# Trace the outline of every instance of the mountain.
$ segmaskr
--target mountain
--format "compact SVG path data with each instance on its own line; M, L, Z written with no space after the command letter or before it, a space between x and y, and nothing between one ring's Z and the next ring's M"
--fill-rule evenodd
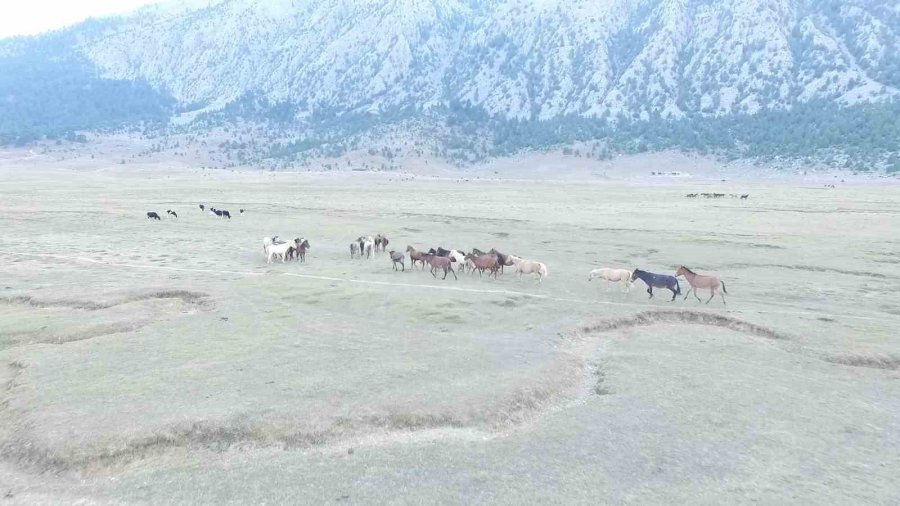
M0 96L8 97L0 110L0 138L21 140L76 130L155 124L211 125L196 118L246 119L252 109L262 119L275 115L285 123L323 131L322 121L336 126L335 118L367 118L359 132L398 119L467 118L517 129L523 123L574 122L583 133L585 121L599 123L595 130L646 122L696 127L736 118L745 123L764 116L770 121L791 123L791 111L817 111L824 108L839 117L858 106L877 115L892 114L900 95L900 4L875 0L215 0L152 5L126 16L91 21L39 37L0 40ZM877 149L895 151L891 142Z

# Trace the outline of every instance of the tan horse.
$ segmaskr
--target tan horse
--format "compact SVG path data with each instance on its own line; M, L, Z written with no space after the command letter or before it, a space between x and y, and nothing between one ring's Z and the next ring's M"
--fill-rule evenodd
M676 276L684 276L689 283L690 287L685 297L685 300L692 291L697 299L702 302L697 293L697 289L709 289L711 294L709 298L706 302L707 305L718 292L723 301L723 306L726 302L723 293L728 294L724 283L717 276L697 274L685 266L680 266L676 272ZM721 287L721 292L718 291Z
M535 261L524 260L514 255L508 255L507 257L515 267L516 270L521 278L521 274L538 274L538 282L542 282L543 278L547 277L548 273L547 266L543 263Z
M612 282L620 282L624 283L625 289L628 292L633 284L631 279L632 275L632 271L627 269L600 268L590 271L589 282L595 278L603 279L607 281L607 289Z

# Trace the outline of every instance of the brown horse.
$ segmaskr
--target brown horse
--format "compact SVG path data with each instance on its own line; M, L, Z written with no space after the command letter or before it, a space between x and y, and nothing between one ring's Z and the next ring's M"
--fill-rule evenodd
M451 258L439 256L431 254L427 254L423 256L424 261L428 263L431 267L431 273L436 279L435 269L442 269L444 273L443 279L446 279L448 272L453 274L455 279L459 280L452 267L452 262Z
M728 294L724 283L717 276L697 274L685 266L680 266L676 272L676 276L684 276L689 283L690 287L685 297L686 300L692 290L698 301L702 302L697 293L697 289L709 289L711 294L709 298L706 302L707 305L718 292L723 300L723 305L727 305L723 293ZM719 292L720 287L723 292Z
M417 262L421 262L423 270L425 265L425 253L415 250L411 245L407 245L406 252L409 253L412 268L414 268Z
M472 273L476 270L478 270L480 275L481 276L485 270L490 270L489 276L492 275L496 278L500 268L498 257L493 254L486 254L478 256L471 253L465 256L465 259L472 262L474 266Z
M300 239L298 238L294 240L295 245L294 249L298 259L301 263L305 263L305 258L307 250L310 249L310 242L306 239Z
M504 270L504 266L512 266L513 264L512 259L511 261L510 255L504 254L498 251L494 247L487 253L492 254L497 256L500 267L501 274Z

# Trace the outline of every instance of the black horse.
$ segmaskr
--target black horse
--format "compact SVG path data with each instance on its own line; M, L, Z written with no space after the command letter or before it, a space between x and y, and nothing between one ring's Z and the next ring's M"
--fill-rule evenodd
M161 220L160 216L155 212L147 212L146 214L148 219L152 219Z
M226 218L231 219L231 215L230 215L229 211L225 210L222 211L222 216Z
M638 269L635 269L632 274L631 280L641 279L646 283L648 287L647 291L651 299L653 296L653 288L665 288L671 290L673 294L671 301L674 301L676 296L681 294L679 282L674 276L652 273Z

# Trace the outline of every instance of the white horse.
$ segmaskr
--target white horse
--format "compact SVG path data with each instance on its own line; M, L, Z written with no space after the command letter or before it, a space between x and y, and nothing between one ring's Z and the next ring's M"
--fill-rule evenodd
M456 250L450 250L450 258L457 263L459 269L465 270L466 265L466 260L464 255L460 252Z
M361 257L364 253L366 256L366 258L371 258L373 253L375 244L374 239L370 236L368 236L363 243L362 250L360 253Z
M283 263L284 263L288 253L292 248L296 248L294 242L287 242L283 243L275 244L270 244L267 251L267 263L271 263L274 257L280 257Z
M591 271L589 277L589 281L598 278L606 280L608 282L607 286L613 282L621 282L624 284L626 291L630 291L630 289L633 285L632 276L632 271L627 269L599 268Z
M547 266L543 263L535 261L523 260L522 258L512 255L508 255L508 257L512 262L520 276L523 274L537 274L539 282L542 282L543 278L548 277L548 271Z

